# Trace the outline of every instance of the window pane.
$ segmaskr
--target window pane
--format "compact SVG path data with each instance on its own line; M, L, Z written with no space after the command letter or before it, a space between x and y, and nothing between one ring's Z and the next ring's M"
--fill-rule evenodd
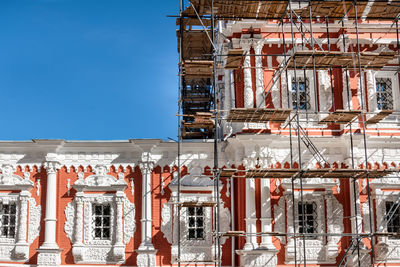
M386 110L393 109L393 102L392 87L392 83L390 78L377 78L376 81L376 90L377 108L382 110Z
M189 239L195 239L196 238L195 233L195 229L189 229Z
M188 208L188 215L195 215L194 208L190 208L192 207Z
M197 238L199 239L203 239L203 229L196 229L197 234Z
M195 218L194 217L190 217L189 220L189 227L195 227Z
M96 217L95 220L95 226L101 226L101 217Z
M101 236L101 229L99 228L95 228L94 230L95 236L96 238L100 238Z
M110 229L108 228L104 228L103 231L103 238L107 238L107 240L110 236Z
M187 217L188 237L186 238L191 239L200 240L204 239L204 220L203 216L204 212L203 207L188 207L187 210Z
M9 237L14 237L15 233L15 227L10 227L9 230Z
M196 210L196 215L203 215L203 208L201 207L197 207Z
M93 210L94 212L92 221L93 225L93 237L96 239L110 239L111 234L110 230L111 222L111 207L109 204L103 205L98 205L94 204L93 206Z
M103 227L107 227L110 226L110 218L108 217L104 217L103 220Z
M110 206L106 205L108 206L104 206L103 213L103 215L110 215Z

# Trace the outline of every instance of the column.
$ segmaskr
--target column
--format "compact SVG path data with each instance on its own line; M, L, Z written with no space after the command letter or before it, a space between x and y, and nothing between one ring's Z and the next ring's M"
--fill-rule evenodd
M19 222L18 229L17 241L15 249L15 258L20 259L24 259L24 260L28 259L29 255L29 247L27 242L27 238L28 208L28 200L31 194L27 191L22 191L19 197L20 205L19 203L20 207Z
M56 242L56 226L57 220L56 216L57 212L57 172L59 167L59 163L52 157L47 156L45 166L47 173L46 201L45 220L45 239L43 244L38 250L38 265L41 266L43 265L48 266L56 266L61 264L60 254L61 252Z
M256 106L259 107L265 107L265 96L264 85L263 74L264 74L262 62L262 56L255 56L256 77ZM264 44L264 39L259 39L261 40L255 40L254 45L255 54L257 55L261 55Z
M250 56L249 56L252 43L252 39L242 39L240 43L242 48L244 51L245 55L243 67L244 67L244 107L247 108L253 108L254 106L254 98L252 86L251 67Z
M261 219L260 217L261 223L261 231L264 232L272 232L272 219L271 210L270 187L270 179L261 179L260 184L261 182ZM272 242L272 236L268 235L263 235L262 238L260 246L261 247L274 250L276 249Z
M74 200L75 201L76 213L74 229L74 242L72 250L75 262L83 261L83 257L84 253L83 248L83 200L83 194L82 192L78 192Z
M257 217L256 219L255 198L255 178L247 178L246 181L246 220L245 218L246 224L246 232L251 235L246 235L246 242L244 246L244 250L249 250L254 249L258 247L257 236L253 235L257 232L256 225ZM246 169L250 169L255 167L254 161L251 159L244 159L244 165Z
M142 207L141 230L141 243L137 251L138 255L137 260L137 267L151 266L155 266L155 257L156 251L152 243L152 220L151 216L152 212L151 199L151 174L154 167L155 163L151 158L151 154L145 151L142 155L142 161L139 162L139 165L142 172Z
M333 212L333 205L332 200L333 196L332 191L328 190L324 196L325 198L326 204L326 208L327 228L327 233L335 233L334 229ZM327 254L328 258L332 258L332 260L337 257L338 247L337 243L334 237L332 236L328 236L327 239L328 240L327 245Z
M115 241L113 251L114 255L114 259L117 261L124 261L125 259L125 247L123 243L123 213L124 193L122 192L117 192L115 197L116 199L116 230Z

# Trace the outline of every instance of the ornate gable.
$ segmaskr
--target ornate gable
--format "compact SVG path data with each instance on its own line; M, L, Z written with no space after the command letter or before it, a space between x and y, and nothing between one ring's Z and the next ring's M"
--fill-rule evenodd
M106 165L97 165L95 168L95 174L89 176L84 179L82 171L78 175L78 179L73 186L77 191L111 191L109 190L118 191L122 191L126 188L127 184L124 180L123 173L119 174L117 180L114 176L106 174L107 170Z
M2 173L0 176L0 190L28 190L28 191L33 187L33 183L29 178L29 173L25 174L23 178L15 174L13 174L14 170L13 166L9 164L3 164L1 168Z

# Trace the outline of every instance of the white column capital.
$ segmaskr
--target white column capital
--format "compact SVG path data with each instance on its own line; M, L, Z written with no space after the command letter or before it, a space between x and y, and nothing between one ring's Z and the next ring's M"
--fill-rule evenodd
M44 164L45 167L48 174L57 173L57 172L61 165L59 162L55 161L46 161Z
M263 46L264 48L265 39L253 39L253 46L256 54L260 54L262 50Z
M253 44L253 40L250 38L244 38L240 40L240 45L245 52L249 52Z
M155 161L140 161L138 164L140 168L143 171L141 172L146 172L148 173L152 171L155 165Z

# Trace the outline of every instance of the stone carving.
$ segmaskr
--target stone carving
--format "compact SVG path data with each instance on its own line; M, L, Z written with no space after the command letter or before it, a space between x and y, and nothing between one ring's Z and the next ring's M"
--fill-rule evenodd
M0 260L11 261L24 261L28 259L29 255L29 245L39 236L40 228L41 206L37 206L34 198L30 198L30 193L24 190L20 193L0 194L0 203L17 203L16 208L16 217L18 218L16 226L16 236L13 238L0 238ZM29 223L29 229L26 227ZM28 210L28 202L29 204L29 213Z
M247 108L253 108L254 102L254 96L252 86L251 68L250 57L248 54L250 53L250 49L252 44L252 40L250 39L242 39L240 43L245 53L244 64L243 62L244 72L244 107Z
M256 252L258 251L252 251L246 254L244 250L240 252L244 254L242 255L241 256L241 266L262 267L276 267L277 265L277 258L274 251L262 251L262 250L257 253Z
M161 230L163 233L165 238L167 239L168 243L172 244L173 243L172 236L172 218L173 218L175 214L172 214L172 212L173 206L169 203L165 203L162 208L161 213L162 222L161 225Z
M28 190L33 187L33 183L29 178L25 179L13 173L14 171L14 167L8 164L5 164L1 166L2 175L1 173L0 178L0 188L4 189L23 190Z
M64 211L65 213L66 221L64 226L64 230L67 235L68 239L69 238L73 244L74 241L73 236L75 217L75 213L74 202L69 202L71 203L68 203Z
M137 266L140 267L156 266L156 259L155 254L143 253L137 252L139 253L137 257Z
M61 264L60 255L57 253L52 253L40 252L38 255L38 265L41 266L57 266Z
M325 232L325 217L327 217L327 229L329 233L335 233L339 234L343 232L344 228L343 221L343 210L342 206L332 194L332 191L328 190L323 193L307 193L303 195L304 201L310 202L311 201L316 204L317 220L317 233L321 233ZM337 244L341 237L329 237L326 245L323 236L318 236L314 238L305 240L306 252L307 261L311 264L335 263L338 252L338 248ZM289 239L286 251L286 263L290 263L294 262L294 239ZM287 212L287 227L289 233L299 232L298 225L293 226L293 216L292 212ZM302 239L296 239L297 253L298 260L304 259L303 248L304 244ZM292 210L293 206L290 194L286 194L287 210ZM299 196L297 194L295 201L295 207L299 201ZM295 217L298 218L298 209L295 208ZM279 206L278 209L274 216L279 216ZM279 224L284 220L280 219ZM326 209L327 215L324 214Z
M274 228L274 232L281 232L281 233L285 232L285 227L286 223L285 218L285 198L281 196L277 204L275 205L274 206L274 217L275 221ZM279 239L281 243L285 243L285 238L282 236L278 236L277 238Z
M346 78L346 74L348 78L348 74L346 70L344 70L343 73L342 78L343 76L343 94L342 92L343 98L343 105L344 109L352 109L352 95L350 86L348 82L347 83L348 79ZM350 107L349 105L350 103Z
M78 180L74 183L73 187L79 192L88 191L104 190L108 188L113 190L111 191L122 191L128 184L122 179L116 179L114 176L106 174L107 170L106 165L97 165L95 168L96 174L88 176L84 180L82 172L78 173Z
M332 98L331 87L331 83L328 71L326 70L319 70L318 73L319 92L320 94L320 110L327 111L332 107Z
M124 244L128 244L133 237L136 230L135 215L135 205L132 203L126 198L124 198Z
M41 209L41 205L36 205L36 202L34 198L29 198L29 226L28 239L28 243L30 244L39 236L40 230Z
M260 108L265 107L265 100L264 83L263 74L262 57L260 56L256 56L255 58L256 72L256 106ZM253 44L254 46L255 54L258 55L262 54L262 49L264 45L264 39L256 40L255 38Z
M371 70L367 70L366 73L366 78L368 94L368 103L369 111L372 112L373 112L377 110L377 106L376 93L374 72Z
M60 166L59 162L53 161L48 161L46 162L45 163L45 167L48 174L53 174L57 173L57 171L60 167Z
M64 226L64 230L73 245L73 252L75 263L120 263L125 261L125 245L129 243L133 236L136 229L135 216L135 205L129 201L123 192L117 192L120 196L116 197L114 194L98 195L79 193L72 202L68 203L65 210L66 222ZM92 238L92 205L95 203L110 203L111 209L110 240L97 240ZM122 224L122 218L117 218L114 216L123 216L117 210L117 200L123 202L123 212L124 220L123 237L116 238L116 226ZM83 222L84 240L77 240L76 236L82 236L82 230L76 228L80 223L76 221L76 218ZM83 215L83 219L78 219L82 216L82 212L77 211L77 206L84 210ZM120 243L123 238L124 242ZM120 219L120 224L117 223Z

